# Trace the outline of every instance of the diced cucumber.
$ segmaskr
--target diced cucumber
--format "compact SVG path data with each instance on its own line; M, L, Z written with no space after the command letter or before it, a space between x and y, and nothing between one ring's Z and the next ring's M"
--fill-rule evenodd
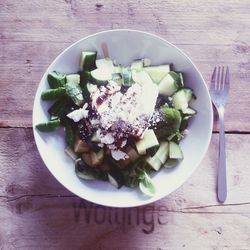
M83 51L81 54L80 63L80 67L81 71L85 70L89 71L95 69L96 67L95 63L97 54L97 52L91 51Z
M155 157L157 157L163 165L165 163L169 155L169 144L166 140L166 142L160 142L160 146L158 150L155 155Z
M70 123L68 119L63 118L63 125L65 128L65 138L66 142L69 147L74 148L75 143L76 139L75 127L71 122Z
M170 73L170 65L168 64L164 65L156 66L145 67L144 70L148 73L151 78L156 84L160 83L160 82L168 73L169 71Z
M117 73L121 73L122 69L122 66L120 65L115 65L114 68L114 74Z
M144 134L142 139L136 142L136 147L137 151L140 155L145 154L146 154L146 150L149 148L159 145L159 143L155 134L153 130L154 129L147 129Z
M113 74L112 75L112 80L116 82L117 84L121 86L123 83L123 79L121 73L115 73Z
M74 147L74 151L77 153L85 153L90 151L90 149L87 143L78 138L75 142Z
M151 65L151 60L148 58L143 58L142 61L143 63L143 67L147 67Z
M98 69L105 69L105 70L110 72L112 75L112 73L116 73L115 70L116 70L112 60L109 58L102 58L104 59L100 59L96 60L96 65Z
M183 88L179 90L173 95L172 103L173 101L173 105L176 109L181 110L185 112L185 111L188 107L188 105L190 101L192 98L192 90L187 88Z
M61 98L54 103L48 110L48 112L51 116L52 115L60 117L64 115L65 111L69 105L69 104L71 101L67 96L62 98Z
M67 83L70 82L78 84L80 84L80 74L68 74L70 75L66 75L66 81Z
M72 100L76 105L80 106L82 105L84 100L83 99L82 90L79 84L69 82L68 84L67 82L65 86L67 94Z
M191 89L187 88L182 88L183 92L184 91L187 101L190 102L193 96L193 91Z
M149 156L146 158L146 162L155 170L158 171L161 167L166 161L168 157L169 152L169 143L167 142L161 142L159 147L157 151L154 155L153 157Z
M183 112L183 114L188 115L195 115L196 114L196 110L193 109L189 107L181 112Z
M146 150L146 154L152 157L155 155L159 148L159 144L158 146L155 146L150 148Z
M179 76L176 72L170 71L160 82L158 86L159 88L159 93L164 96L171 96L178 90L179 86Z
M58 88L52 89L48 89L42 92L41 97L42 100L55 100L65 96L66 94L66 89L64 87L60 87Z
M141 85L150 84L154 84L151 78L148 73L145 70L139 71L138 72L134 70L133 69L132 74L133 81Z
M150 156L146 158L146 162L155 170L157 171L161 168L162 164L162 163L159 159L159 158L155 156L151 157Z
M54 72L49 73L47 77L48 82L50 86L50 88L56 88L63 87L65 85L66 81L66 75L61 73L57 71L52 71Z
M91 75L93 79L93 81L97 84L102 84L106 82L107 81L112 79L112 74L108 69L104 68L100 69L102 68L98 68L96 69L92 71L91 70Z
M129 87L133 84L132 73L130 67L123 67L121 71L122 79L123 79L122 84L125 86Z
M132 62L131 66L131 70L135 70L138 71L142 70L144 65L143 66L143 61L141 60L137 60L133 62Z
M163 166L163 167L167 168L171 168L175 167L178 163L178 159L168 159Z
M183 153L179 145L176 143L172 141L170 141L169 144L169 158L172 159L183 159Z
M38 124L35 126L39 131L44 132L52 132L56 130L60 125L60 119L56 119L58 120L54 120L43 123Z

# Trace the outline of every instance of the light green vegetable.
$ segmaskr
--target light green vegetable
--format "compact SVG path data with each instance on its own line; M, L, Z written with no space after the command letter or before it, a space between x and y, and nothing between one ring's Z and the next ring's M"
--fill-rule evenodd
M66 95L66 89L63 87L58 87L60 88L53 89L49 89L42 92L41 96L42 100L55 100L60 98Z
M63 87L65 85L66 81L66 75L61 73L57 71L52 71L54 72L49 73L47 77L48 82L50 86L50 88L54 89L55 88Z
M151 59L136 60L126 67L114 62L109 58L96 59L97 53L93 51L82 51L80 59L80 72L73 72L67 75L56 71L51 72L47 77L50 88L42 93L41 100L56 100L49 109L50 121L36 125L37 129L43 132L50 132L56 130L61 124L64 128L67 147L64 152L74 160L76 176L84 180L101 180L108 181L117 188L124 186L133 188L138 187L144 195L152 197L157 191L150 177L151 173L159 171L163 168L173 168L183 157L183 153L179 143L186 133L182 132L187 128L189 119L197 113L191 105L195 97L192 90L184 85L183 73L170 70L170 64L151 66ZM111 135L103 133L112 142L117 136L119 140L107 145L103 142L100 130L102 125L102 109L107 115L109 110L106 106L112 109L114 104L107 101L108 105L99 104L95 98L99 98L98 93L91 93L97 89L105 98L115 94L120 90L117 96L118 100L123 97L131 86L136 83L148 89L148 93L158 87L159 94L156 101L154 113L151 118L145 117L145 124L140 128L140 123L131 126L132 134L116 135L116 126L111 126ZM92 86L88 84L105 85L111 80L115 81L120 87L110 85L110 89L102 86ZM79 108L73 120L66 115ZM117 144L121 152L114 152L113 146ZM120 117L122 126L117 130L123 132L123 121ZM86 102L87 110L81 109ZM143 131L142 137L138 137L140 131ZM137 128L139 132L135 137L133 133L137 133ZM97 106L92 104L95 99ZM92 115L94 120L88 120ZM79 122L78 116L83 117ZM117 161L114 157L119 157ZM144 115L142 111L143 120Z
M151 179L148 174L144 171L142 177L141 175L141 180L139 184L139 187L140 189L145 195L150 196L154 196L156 192L155 186L154 185Z
M36 127L39 131L44 132L51 132L56 130L60 125L60 119L56 119L58 120L47 121L49 122L37 124Z
M85 70L89 71L95 69L96 67L95 61L96 61L97 52L93 51L83 51L81 54L80 63L80 67L81 71L87 71Z
M162 119L161 120L157 125L155 131L156 134L158 138L165 140L170 136L179 132L180 127L182 120L181 114L179 110L165 106L162 106L160 110L161 110Z
M73 83L68 83L65 85L66 91L68 95L72 100L75 104L79 106L83 104L84 98L83 100L82 90L79 84Z

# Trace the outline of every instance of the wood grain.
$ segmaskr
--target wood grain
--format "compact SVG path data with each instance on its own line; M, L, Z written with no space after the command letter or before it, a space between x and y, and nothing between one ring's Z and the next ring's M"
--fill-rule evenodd
M29 249L73 249L122 250L129 249L144 250L215 249L249 249L250 243L250 195L248 191L250 187L250 168L248 167L250 146L250 125L249 121L250 105L249 94L250 84L250 4L249 0L207 1L190 0L186 1L134 0L114 1L45 0L21 1L0 0L0 195L0 250ZM64 49L72 43L85 36L99 31L118 28L127 28L143 30L159 35L181 48L197 65L208 84L214 65L229 65L231 73L231 85L230 96L226 111L226 141L228 181L228 199L224 205L218 204L216 197L216 172L218 149L218 134L214 132L209 149L199 168L184 185L167 197L155 203L140 208L118 209L99 206L76 197L55 180L42 162L35 146L31 128L22 128L32 126L32 106L36 89L43 74L53 59ZM218 130L216 122L214 131Z
M208 153L195 173L183 186L167 197L157 202L144 207L127 209L116 209L95 205L81 199L72 194L64 188L50 174L42 162L35 146L31 129L15 128L2 128L0 142L0 157L1 167L0 190L0 249L154 249L198 249L201 241L203 245L202 249L248 249L250 242L249 232L250 228L250 193L242 190L249 190L250 176L250 169L245 164L250 161L249 151L250 147L250 135L240 135L230 134L226 136L227 144L228 182L229 191L227 201L223 206L217 203L215 190L216 186L216 166L218 135L213 135ZM232 235L236 238L232 241Z
M231 93L226 115L226 131L250 131L250 125L248 118L250 103L248 96L250 73L250 39L248 33L250 22L248 15L250 9L249 1L227 1L226 5L220 2L210 1L203 3L194 0L177 2L171 1L124 1L118 5L112 0L103 2L67 1L30 1L25 0L22 5L9 1L2 1L0 11L0 49L1 53L0 68L0 127L30 127L32 123L31 118L34 95L39 82L43 74L50 63L64 48L73 42L89 34L102 30L116 28L130 28L148 31L159 35L179 46L193 59L208 83L214 65L228 64L231 72ZM241 112L242 106L245 108L245 112Z

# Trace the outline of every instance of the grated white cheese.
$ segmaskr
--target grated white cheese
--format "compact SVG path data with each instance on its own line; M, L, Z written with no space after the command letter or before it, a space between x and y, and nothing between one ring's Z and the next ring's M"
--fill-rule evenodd
M120 93L120 87L117 83L113 81L109 81L107 85L97 89L91 96L92 100L92 107L95 107L100 117L101 126L105 129L109 128L118 121L121 120L130 125L140 127L140 121L141 117L145 116L151 117L154 111L155 105L158 95L158 87L155 85L147 85L149 84L142 85L135 83L129 88L125 94ZM105 97L100 105L97 100L101 97Z
M111 133L107 133L107 134L103 136L101 135L100 137L101 143L108 144L112 144L115 140Z
M120 150L111 150L111 154L114 159L118 161L119 160L124 160L130 157L124 152Z
M79 109L75 110L68 114L67 113L67 117L73 120L75 121L73 122L77 122L84 118L87 118L88 116L88 110L86 109L88 106L88 105L86 102L83 107Z

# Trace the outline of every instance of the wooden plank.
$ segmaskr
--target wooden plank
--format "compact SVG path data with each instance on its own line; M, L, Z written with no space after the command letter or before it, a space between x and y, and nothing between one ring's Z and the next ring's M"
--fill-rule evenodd
M69 43L61 43L49 42L45 43L37 42L7 42L5 41L0 44L0 50L3 51L0 63L0 73L1 77L0 86L1 93L0 98L0 126L5 127L13 127L32 126L32 111L33 101L36 89L43 74L50 63L56 55L66 47ZM227 105L226 122L225 126L227 131L250 131L250 125L248 115L250 112L250 100L248 96L250 85L248 84L250 77L248 68L249 64L243 62L247 62L250 56L250 49L245 51L247 48L238 43L228 46L223 45L219 46L213 46L179 45L194 61L204 76L207 83L209 83L212 70L214 65L229 64L231 73L231 88L229 101ZM244 106L244 112L242 112L242 106ZM201 53L204 56L200 57Z
M223 205L217 204L215 191L216 181L216 158L218 135L214 135L205 158L198 169L186 183L176 191L167 197L157 202L144 207L125 209L115 209L95 205L76 197L61 186L49 173L40 158L35 146L31 129L7 129L1 128L0 149L1 174L0 183L0 249L112 249L197 249L202 242L202 249L247 249L250 243L249 233L250 227L250 194L241 190L249 190L250 174L246 164L250 159L249 153L250 147L250 135L237 134L230 134L226 135L227 143L228 183L229 190L227 202Z
M250 22L249 17L250 6L248 0L241 1L231 0L225 2L210 0L203 3L197 0L181 1L182 2L153 0L138 1L127 0L121 2L117 6L116 1L112 0L98 2L86 1L69 0L61 1L57 0L52 2L48 0L41 1L37 0L33 1L24 0L21 5L16 2L5 0L1 2L1 22L0 27L2 39L21 41L54 41L61 42L63 41L72 42L89 33L109 29L126 27L154 32L167 38L174 43L195 44L230 44L234 41L249 41L248 31Z
M111 0L99 3L80 1L42 1L36 0L31 2L26 0L21 4L5 0L0 2L0 49L1 53L0 68L1 79L0 84L1 93L0 98L0 127L30 127L33 99L37 85L44 71L55 56L71 43L91 33L106 29L128 27L153 32L180 46L194 61L201 70L207 82L209 82L213 66L217 64L229 64L232 74L232 82L231 97L228 107L230 111L226 115L226 130L231 131L250 131L250 125L248 121L249 105L248 91L250 78L249 71L250 40L248 32L250 25L249 12L250 6L247 0L243 1L229 0L226 5L222 2L212 0L201 3L197 0L177 2L169 1L123 1L118 6ZM241 112L243 105L246 112Z

